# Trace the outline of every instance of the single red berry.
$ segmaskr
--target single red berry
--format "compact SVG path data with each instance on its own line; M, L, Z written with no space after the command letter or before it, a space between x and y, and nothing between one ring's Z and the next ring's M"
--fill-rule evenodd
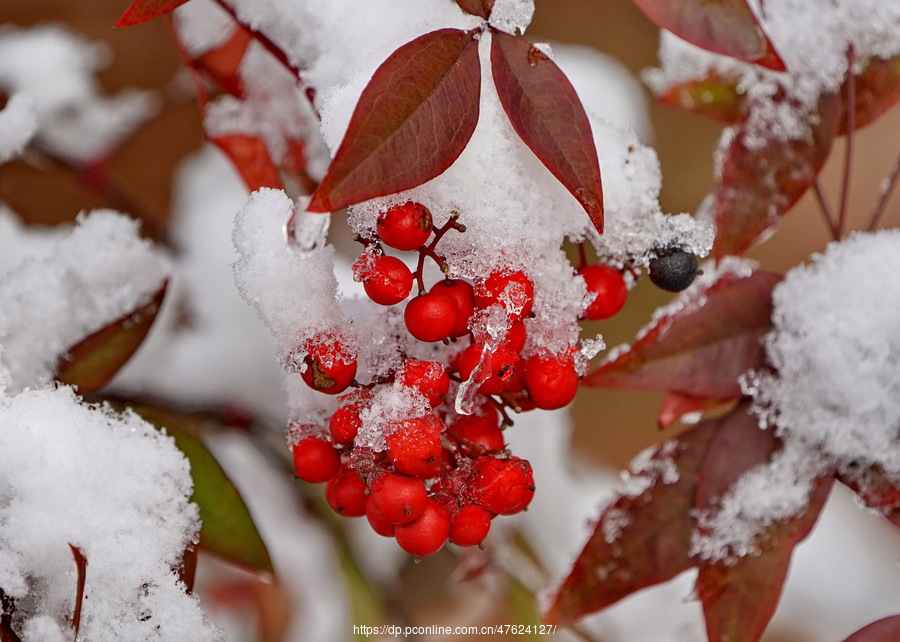
M449 538L452 543L459 546L472 546L479 545L486 537L490 528L492 517L488 512L478 506L472 505L465 505L451 518Z
M476 307L480 309L485 309L494 305L501 305L513 321L530 316L533 306L534 284L521 270L501 273L493 273L477 285L474 292Z
M469 321L475 310L474 288L467 281L456 279L445 279L434 284L429 292L435 294L441 294L455 300L457 304L457 308L454 326L448 335L453 338L460 337L469 333Z
M393 524L401 524L410 522L418 518L424 509L428 495L424 482L421 478L413 477L398 473L388 472L377 479L373 484L369 501L386 521Z
M356 272L362 281L367 296L375 303L386 306L394 305L407 298L412 288L413 282L413 276L410 270L403 261L395 257L382 255L373 257L364 256L365 265L359 268Z
M577 392L579 378L575 370L573 360L565 358L561 359L554 357L535 355L525 363L524 382L530 398L537 408L548 410L561 408L569 404L574 398Z
M465 489L465 496L470 502L479 506L493 515L520 511L528 505L534 492L534 482L530 464L525 460L515 457L504 459L482 457L476 461L473 474Z
M396 540L402 549L411 554L420 557L433 554L442 548L449 535L450 525L450 518L448 513L436 499L429 498L422 513L419 518L409 523L395 526L395 533Z
M441 341L448 338L456 320L457 307L454 300L441 294L428 293L414 298L408 302L404 312L404 321L407 329L411 335L420 341L427 342Z
M478 390L483 394L488 395L500 393L508 386L515 376L515 365L520 360L518 354L501 345L488 359L476 376L476 381L480 384ZM460 377L465 381L470 379L474 370L481 361L484 348L483 344L475 343L464 350L460 356L458 368Z
M430 405L435 408L444 401L449 390L449 378L445 368L441 363L434 361L410 360L405 363L398 374L398 380L404 385L417 390L428 399Z
M327 334L320 333L306 344L307 354L304 358L305 369L300 375L311 388L327 394L338 394L342 392L353 382L357 369L357 362L355 356L345 344Z
M434 415L426 416L402 421L387 438L387 456L397 471L418 477L429 478L439 474L442 454L442 445L440 439L440 425Z
M361 426L361 420L359 416L359 406L355 404L347 404L334 412L329 421L329 429L335 443L346 445L352 444Z
M582 268L577 272L585 281L588 293L596 296L584 311L584 318L588 320L600 320L610 318L619 312L625 304L628 292L625 280L621 272L611 266L602 264L594 264Z
M525 344L527 336L527 331L524 322L520 320L513 323L503 339L501 343L512 351L517 353L521 351Z
M410 201L405 204L393 207L379 215L376 226L378 235L382 242L391 247L400 250L408 251L417 249L427 241L432 231L432 217L430 212L424 205Z
M341 466L340 455L332 444L320 437L312 436L303 439L293 446L293 459L297 477L311 483L322 483L334 478L340 471Z
M500 450L504 447L504 437L496 421L488 417L476 415L460 416L450 428L450 432L467 446L481 452Z
M326 498L330 506L338 513L346 517L357 517L365 515L368 489L355 470L347 469L331 480L326 487Z
M393 537L395 532L395 525L385 519L375 507L370 497L366 504L365 514L368 521L374 532L384 537Z

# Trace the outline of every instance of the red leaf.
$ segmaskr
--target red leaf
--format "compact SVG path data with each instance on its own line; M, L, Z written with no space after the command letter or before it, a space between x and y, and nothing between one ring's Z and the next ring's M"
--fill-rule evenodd
M74 633L74 640L78 639L86 578L86 570L88 562L80 549L70 543L69 545L75 561L77 574L76 595L74 610L72 620L72 626Z
M809 114L807 118L812 134L809 140L783 142L772 138L756 148L746 144L748 133L746 124L737 126L735 134L723 157L719 180L714 190L712 207L717 227L717 233L712 253L717 259L729 254L742 255L770 230L815 181L830 152L840 119L840 101L836 95L830 94L821 97L816 113Z
M678 471L677 481L667 477L664 472L651 479L649 488L634 496L623 495L604 510L595 530L555 598L546 617L549 622L564 624L603 608L640 589L666 581L697 563L689 556L692 534L695 528L694 508L707 506L747 469L767 460L777 443L771 431L758 430L755 417L748 412L749 403L745 402L725 417L702 423L657 447L651 459L650 471Z
M852 473L846 472L838 473L837 479L856 493L859 498L865 505L878 511L889 521L900 529L900 488L895 478L885 474L881 467L872 465Z
M779 71L785 71L784 64L745 0L634 0L635 4L655 23L662 28L699 47L724 55Z
M664 429L680 419L684 416L692 413L701 412L722 403L722 399L707 398L692 396L674 392L666 395L659 412L657 422L661 430Z
M217 47L193 59L191 64L204 72L219 88L228 93L239 98L243 97L244 92L243 83L239 71L239 67L247 48L252 38L252 34L246 29L238 25L234 32L227 40Z
M478 16L485 19L489 18L496 0L456 0L459 7L464 11L470 14Z
M66 356L57 367L56 379L60 382L78 387L80 395L89 394L98 390L108 383L140 346L150 329L158 313L167 288L165 281L148 302L142 304L134 310L84 338L68 350Z
M756 543L761 552L756 555L747 555L721 562L700 564L697 582L697 591L703 605L709 641L754 642L760 638L778 604L794 547L808 535L815 523L827 498L834 478L830 475L816 480L806 511L794 518L773 524L760 535Z
M441 174L459 157L474 132L479 113L480 65L477 47L477 31L467 32L454 29L441 29L421 36L396 50L376 71L361 96L352 116L345 136L322 182L313 195L308 210L315 212L333 211L375 197L394 193L417 186Z
M262 187L282 188L282 182L279 174L269 154L266 142L260 138L244 134L225 134L209 139L228 156L243 179L249 191L254 191Z
M844 642L895 642L900 639L900 615L894 615L876 621L855 632L849 637L844 640Z
M726 78L711 70L704 78L688 81L672 86L658 97L660 102L670 107L676 108L710 118L730 125L738 122L743 115L745 98L738 90L738 80Z
M491 63L493 77L501 103L516 133L548 169L580 203L599 232L603 230L603 203L599 163L589 120L572 85L557 65L543 53L523 38L492 29Z
M116 27L124 27L136 25L172 11L188 0L135 0L115 24Z
M749 369L763 365L766 359L759 339L771 328L771 292L783 277L777 273L760 270L745 278L738 278L734 273L725 273L702 294L706 302L699 306L690 304L676 312L662 317L626 351L613 360L603 364L584 380L585 385L593 387L609 387L667 391L695 397L725 399L742 396L737 378Z
M861 72L855 76L855 124L857 129L870 124L895 104L900 98L900 55L890 59L872 58ZM846 134L846 118L842 118L839 134Z

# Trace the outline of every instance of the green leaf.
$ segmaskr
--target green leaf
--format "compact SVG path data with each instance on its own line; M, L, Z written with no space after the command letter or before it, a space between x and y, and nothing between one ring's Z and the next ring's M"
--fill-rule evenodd
M63 383L76 386L82 395L93 393L106 385L135 352L141 344L149 331L158 313L167 288L166 280L148 302L142 304L134 310L88 336L69 349L57 368L56 379Z

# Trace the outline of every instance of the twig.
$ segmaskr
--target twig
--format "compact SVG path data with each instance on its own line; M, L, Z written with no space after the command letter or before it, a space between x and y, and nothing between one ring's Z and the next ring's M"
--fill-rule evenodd
M892 169L887 178L883 181L881 195L873 211L867 230L871 232L876 229L886 211L888 203L893 191L900 179L900 157L898 157Z
M821 211L834 240L839 240L839 231L835 222L835 218L821 184L819 180L816 180L813 185L813 192L816 198Z
M847 62L848 66L846 84L846 103L845 108L846 120L845 125L847 138L843 168L840 206L837 224L837 240L843 237L848 213L850 180L853 153L854 133L856 122L855 112L856 108L856 97L855 76L853 68L855 56L853 46L849 45L847 53Z

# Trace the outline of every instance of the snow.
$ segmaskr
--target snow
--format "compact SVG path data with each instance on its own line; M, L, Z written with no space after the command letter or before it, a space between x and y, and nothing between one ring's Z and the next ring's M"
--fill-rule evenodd
M27 94L17 93L10 98L4 108L0 113L0 164L4 163L21 153L34 135L37 129L34 101Z
M70 162L81 163L98 159L117 145L155 112L156 104L151 93L137 90L126 90L113 97L102 96L94 74L105 65L104 49L59 26L45 25L22 30L9 26L0 28L0 90L10 94L25 94L31 99L38 126L36 139L44 149Z
M74 561L68 545L77 546L88 560L80 636L85 640L221 640L218 630L208 624L195 597L188 595L172 571L200 527L197 507L189 501L193 486L187 461L169 438L133 414L118 414L106 407L86 405L67 386L54 389L30 390L0 400L0 509L0 589L14 599L28 621L25 630L35 640L51 640L71 615L75 601Z
M80 215L75 228L66 236L53 243L42 256L29 258L6 274L0 285L0 345L4 346L0 359L10 375L10 393L46 383L52 379L59 361L71 347L86 336L136 309L161 288L166 275L165 261L150 243L138 237L138 222L109 210L99 210L87 215Z

